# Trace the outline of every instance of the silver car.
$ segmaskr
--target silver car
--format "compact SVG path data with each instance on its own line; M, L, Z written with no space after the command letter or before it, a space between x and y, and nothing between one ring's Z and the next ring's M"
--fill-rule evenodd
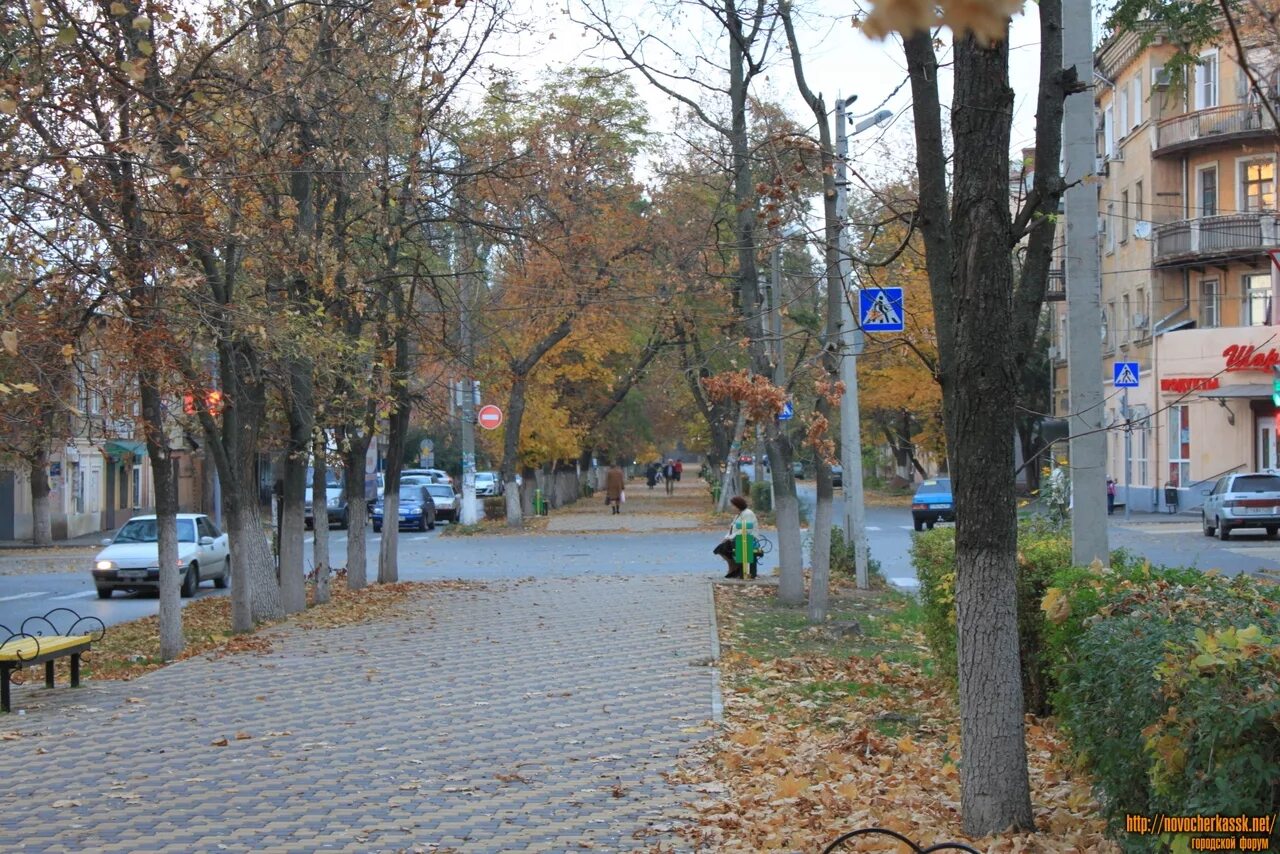
M1263 528L1269 538L1275 538L1280 529L1280 475L1265 472L1229 474L1219 479L1202 505L1202 528L1205 536L1214 536L1215 530L1219 539L1228 540L1232 531L1242 528Z
M451 521L457 521L459 512L458 498L449 484L431 484L426 487L435 505L437 517Z

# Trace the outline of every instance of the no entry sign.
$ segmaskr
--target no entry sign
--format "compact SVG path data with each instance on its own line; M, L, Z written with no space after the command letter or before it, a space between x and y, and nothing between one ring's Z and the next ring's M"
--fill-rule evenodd
M503 418L503 414L501 410L498 406L490 404L482 407L477 414L477 422L482 428L491 430L495 429L501 425Z

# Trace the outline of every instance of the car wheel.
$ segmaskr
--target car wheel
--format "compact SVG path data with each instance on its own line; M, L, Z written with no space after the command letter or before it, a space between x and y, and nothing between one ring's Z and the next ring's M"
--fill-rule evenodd
M339 530L349 530L349 519L348 510L344 509L339 522Z
M1219 518L1215 518L1218 539L1222 541L1226 541L1230 539L1230 528Z
M180 593L182 598L190 598L195 595L199 582L199 570L197 564L193 562L188 566L182 582Z
M231 578L231 566L230 559L228 556L224 563L224 568L223 572L219 577L214 579L214 586L218 589L225 589L230 586Z
M371 526L374 533L380 533L382 529L382 525L375 523Z
M930 521L926 523L926 526L928 530L933 530L935 525L935 521Z
M113 593L113 588L96 587L96 591L98 599L110 599Z
M914 529L918 532L922 531L924 527L924 523L919 520L913 520L914 524Z
M1215 532L1214 526L1210 525L1206 514L1202 513L1202 525L1203 535L1206 537L1213 537Z
M1275 539L1277 535L1280 530L1277 526L1267 526L1266 529L1266 534L1269 539Z
M304 522L304 526L306 530L312 530L314 526L314 519L306 519Z

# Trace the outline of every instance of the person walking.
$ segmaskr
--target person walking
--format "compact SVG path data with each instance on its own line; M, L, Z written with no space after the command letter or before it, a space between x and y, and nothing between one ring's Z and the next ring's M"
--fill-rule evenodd
M647 465L646 474L646 481L650 491L655 487L658 479L661 468L660 464L655 461Z
M1116 482L1113 477L1108 476L1106 481L1107 499L1107 511L1108 515L1113 515L1115 507L1116 491Z
M681 480L683 469L683 464L682 460L678 459L674 463L674 471L676 483Z
M616 461L607 471L605 481L606 505L612 507L612 515L620 514L620 507L625 499L625 473Z
M676 473L675 464L673 459L668 459L663 468L662 473L666 494L670 495L673 494Z
M756 549L757 517L750 508L748 500L741 495L730 498L730 502L739 512L732 522L728 533L712 552L726 560L728 568L725 578L743 578L744 566L736 560L737 541L745 535L748 541L748 547L753 553L749 555L749 578L757 578L757 561L760 554Z

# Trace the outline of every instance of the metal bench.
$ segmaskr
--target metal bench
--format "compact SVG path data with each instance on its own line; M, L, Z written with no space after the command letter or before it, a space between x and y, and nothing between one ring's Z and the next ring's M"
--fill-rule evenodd
M100 640L105 635L105 626L96 616L83 617L68 608L55 608L44 615L26 618L16 633L0 623L0 636L7 638L0 646L0 711L11 712L11 675L13 671L43 663L45 667L45 688L54 688L54 662L61 657L70 657L70 683L72 687L80 687L80 658L83 653L89 651L93 642ZM55 616L57 620L67 626L64 631L54 623Z
M916 854L930 854L942 851L961 851L973 854L981 854L975 849L962 843L952 842L939 843L926 847L922 847L898 832L882 828L863 828L846 833L837 838L824 849L822 854L830 854L834 852L855 850L853 846L853 840L866 836L886 836L908 846Z

